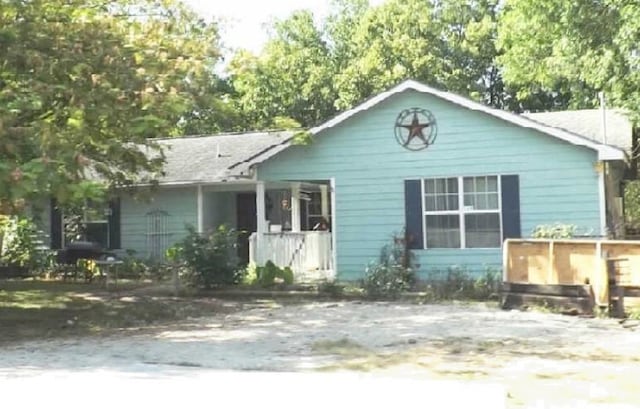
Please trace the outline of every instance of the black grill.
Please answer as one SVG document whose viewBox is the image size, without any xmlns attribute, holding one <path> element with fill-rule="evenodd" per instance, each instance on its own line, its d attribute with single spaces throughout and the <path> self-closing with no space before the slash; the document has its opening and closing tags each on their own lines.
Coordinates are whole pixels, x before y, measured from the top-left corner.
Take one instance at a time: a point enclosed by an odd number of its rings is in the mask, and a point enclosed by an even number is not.
<svg viewBox="0 0 640 409">
<path fill-rule="evenodd" d="M 75 265 L 79 259 L 96 260 L 103 260 L 109 257 L 115 258 L 114 254 L 107 251 L 101 247 L 98 243 L 86 241 L 77 241 L 68 244 L 64 249 L 58 250 L 56 259 L 58 264 Z"/>
</svg>

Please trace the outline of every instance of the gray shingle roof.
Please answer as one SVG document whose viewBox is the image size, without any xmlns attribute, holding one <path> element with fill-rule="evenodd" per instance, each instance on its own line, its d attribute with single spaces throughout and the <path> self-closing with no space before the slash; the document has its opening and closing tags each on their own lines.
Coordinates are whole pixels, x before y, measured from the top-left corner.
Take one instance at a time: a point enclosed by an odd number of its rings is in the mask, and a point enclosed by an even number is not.
<svg viewBox="0 0 640 409">
<path fill-rule="evenodd" d="M 602 133 L 602 111 L 597 109 L 532 113 L 526 113 L 522 115 L 538 122 L 574 133 L 588 138 L 601 143 L 603 142 Z M 621 111 L 609 108 L 606 112 L 607 144 L 619 147 L 629 153 L 631 153 L 632 143 L 632 123 L 625 114 Z"/>
<path fill-rule="evenodd" d="M 164 168 L 165 176 L 159 179 L 160 184 L 193 183 L 202 182 L 207 183 L 224 181 L 247 172 L 246 162 L 266 151 L 283 143 L 293 136 L 293 132 L 262 132 L 260 133 L 230 134 L 185 137 L 155 140 L 163 147 L 166 158 Z"/>
</svg>

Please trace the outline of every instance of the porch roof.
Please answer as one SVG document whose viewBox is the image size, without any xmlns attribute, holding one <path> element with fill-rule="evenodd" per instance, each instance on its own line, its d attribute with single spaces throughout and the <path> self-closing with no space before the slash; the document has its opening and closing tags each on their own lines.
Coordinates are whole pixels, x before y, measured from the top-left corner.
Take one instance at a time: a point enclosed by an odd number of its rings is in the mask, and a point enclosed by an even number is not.
<svg viewBox="0 0 640 409">
<path fill-rule="evenodd" d="M 287 141 L 293 136 L 294 132 L 288 131 L 280 132 L 261 132 L 196 136 L 161 139 L 155 140 L 163 147 L 166 158 L 164 169 L 164 175 L 159 180 L 159 184 L 180 184 L 221 182 L 249 176 L 248 168 L 251 160 Z"/>
</svg>

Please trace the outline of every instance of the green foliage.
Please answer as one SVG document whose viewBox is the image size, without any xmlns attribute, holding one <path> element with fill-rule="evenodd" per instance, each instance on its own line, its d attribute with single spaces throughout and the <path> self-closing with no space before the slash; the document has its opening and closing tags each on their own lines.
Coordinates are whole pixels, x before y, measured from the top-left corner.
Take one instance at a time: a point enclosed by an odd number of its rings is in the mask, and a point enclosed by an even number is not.
<svg viewBox="0 0 640 409">
<path fill-rule="evenodd" d="M 245 285 L 254 285 L 258 283 L 258 266 L 254 263 L 249 263 L 246 268 L 242 277 L 241 283 Z"/>
<path fill-rule="evenodd" d="M 293 272 L 289 266 L 282 268 L 277 266 L 269 259 L 264 266 L 260 266 L 250 265 L 246 271 L 243 279 L 243 283 L 252 285 L 256 284 L 261 286 L 268 287 L 273 286 L 278 281 L 284 284 L 289 285 L 293 284 L 294 280 Z"/>
<path fill-rule="evenodd" d="M 237 241 L 238 235 L 236 231 L 222 225 L 211 233 L 200 235 L 193 226 L 187 226 L 188 236 L 167 252 L 173 262 L 183 262 L 192 274 L 188 277 L 192 284 L 208 289 L 216 286 L 236 284 L 240 281 L 241 277 L 239 273 L 239 260 L 237 254 Z"/>
<path fill-rule="evenodd" d="M 484 274 L 479 277 L 476 277 L 464 268 L 457 266 L 453 266 L 444 271 L 437 270 L 430 273 L 427 279 L 421 282 L 420 286 L 426 293 L 428 298 L 435 301 L 448 300 L 487 300 L 498 294 L 501 281 L 501 276 L 499 271 L 491 268 L 487 268 Z"/>
<path fill-rule="evenodd" d="M 506 2 L 506 6 L 499 25 L 499 44 L 503 54 L 497 59 L 503 68 L 505 81 L 518 90 L 518 98 L 524 102 L 523 109 L 548 110 L 569 108 L 588 108 L 597 105 L 597 91 L 606 91 L 610 106 L 624 107 L 637 114 L 640 100 L 640 89 L 636 86 L 640 81 L 637 47 L 640 36 L 640 3 L 626 0 L 611 0 L 603 1 L 581 0 L 568 1 L 562 0 L 511 0 Z"/>
<path fill-rule="evenodd" d="M 4 217 L 0 219 L 0 236 L 2 237 L 0 249 L 0 264 L 5 265 L 28 268 L 31 271 L 40 269 L 49 265 L 51 254 L 42 248 L 38 229 L 36 225 L 30 218 L 22 217 L 19 218 L 15 217 L 12 218 Z"/>
<path fill-rule="evenodd" d="M 411 250 L 406 246 L 406 241 L 404 236 L 394 235 L 392 243 L 384 246 L 381 250 L 378 261 L 369 265 L 365 272 L 365 277 L 362 281 L 362 286 L 366 295 L 370 298 L 397 298 L 401 293 L 410 289 L 416 282 L 416 272 L 415 256 Z"/>
<path fill-rule="evenodd" d="M 212 67 L 219 58 L 217 27 L 202 20 L 177 0 L 117 0 L 106 3 L 100 0 L 36 0 L 32 1 L 3 1 L 0 12 L 0 142 L 0 214 L 20 214 L 31 200 L 45 192 L 57 198 L 59 203 L 65 204 L 78 194 L 91 195 L 94 191 L 84 189 L 85 180 L 96 176 L 108 186 L 120 186 L 156 178 L 159 173 L 163 158 L 158 145 L 147 138 L 177 134 L 180 124 L 189 119 L 185 114 L 198 108 L 196 98 L 212 80 Z M 147 156 L 147 150 L 158 154 Z"/>
<path fill-rule="evenodd" d="M 313 141 L 313 135 L 309 132 L 305 131 L 301 131 L 296 133 L 295 133 L 293 137 L 293 144 L 298 145 L 308 145 L 312 143 Z"/>
<path fill-rule="evenodd" d="M 625 223 L 631 226 L 640 226 L 640 181 L 634 180 L 635 181 L 630 181 L 625 184 L 624 195 L 624 199 Z"/>
<path fill-rule="evenodd" d="M 327 19 L 318 25 L 309 11 L 299 11 L 273 24 L 271 38 L 261 53 L 255 57 L 246 51 L 237 53 L 229 67 L 231 83 L 238 95 L 238 106 L 249 121 L 263 128 L 273 127 L 273 119 L 280 116 L 292 118 L 305 127 L 313 126 L 333 116 L 337 110 L 347 109 L 403 80 L 412 78 L 462 94 L 498 107 L 505 105 L 505 92 L 501 78 L 501 72 L 495 61 L 497 53 L 495 43 L 499 5 L 497 0 L 472 1 L 452 0 L 437 3 L 423 0 L 392 0 L 376 7 L 369 7 L 364 0 L 341 0 L 335 1 Z"/>
<path fill-rule="evenodd" d="M 531 235 L 534 238 L 559 239 L 569 239 L 575 237 L 577 230 L 577 226 L 570 224 L 564 224 L 559 223 L 551 225 L 540 225 L 535 227 Z"/>
</svg>

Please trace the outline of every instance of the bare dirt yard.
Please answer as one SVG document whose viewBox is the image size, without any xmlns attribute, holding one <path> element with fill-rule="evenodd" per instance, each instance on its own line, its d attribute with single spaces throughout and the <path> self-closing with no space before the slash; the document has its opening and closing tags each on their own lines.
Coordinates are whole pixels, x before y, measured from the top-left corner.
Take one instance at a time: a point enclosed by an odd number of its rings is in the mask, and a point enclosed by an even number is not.
<svg viewBox="0 0 640 409">
<path fill-rule="evenodd" d="M 0 390 L 7 380 L 38 378 L 50 374 L 74 374 L 107 373 L 115 377 L 143 376 L 147 379 L 180 379 L 209 371 L 259 371 L 263 372 L 355 374 L 417 380 L 448 380 L 470 384 L 481 381 L 503 387 L 506 407 L 609 408 L 640 408 L 640 333 L 613 320 L 570 317 L 539 312 L 501 311 L 495 305 L 472 303 L 422 305 L 386 302 L 326 302 L 282 303 L 266 300 L 234 304 L 235 308 L 195 318 L 188 317 L 177 323 L 86 336 L 6 344 L 0 351 Z"/>
</svg>

